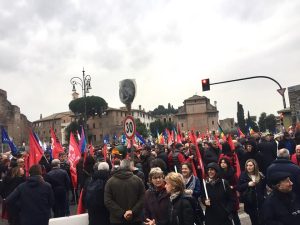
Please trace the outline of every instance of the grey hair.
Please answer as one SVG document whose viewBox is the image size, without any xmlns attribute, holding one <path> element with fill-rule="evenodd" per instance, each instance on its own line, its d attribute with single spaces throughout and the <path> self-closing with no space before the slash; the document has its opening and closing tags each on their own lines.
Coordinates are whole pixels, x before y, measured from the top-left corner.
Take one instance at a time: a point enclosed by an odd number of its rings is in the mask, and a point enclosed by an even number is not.
<svg viewBox="0 0 300 225">
<path fill-rule="evenodd" d="M 290 154 L 288 149 L 284 148 L 280 149 L 279 149 L 277 153 L 277 157 L 288 159 L 290 159 Z"/>
<path fill-rule="evenodd" d="M 97 169 L 100 171 L 100 170 L 109 171 L 109 166 L 107 162 L 102 162 L 98 163 Z"/>
<path fill-rule="evenodd" d="M 149 182 L 151 182 L 152 177 L 156 175 L 161 176 L 165 175 L 164 174 L 161 168 L 157 167 L 153 167 L 153 169 L 152 167 L 149 173 Z"/>
<path fill-rule="evenodd" d="M 60 160 L 58 159 L 53 159 L 51 163 L 52 167 L 60 167 Z"/>
<path fill-rule="evenodd" d="M 120 164 L 120 169 L 129 170 L 130 170 L 131 166 L 131 161 L 127 159 L 123 159 Z"/>
</svg>

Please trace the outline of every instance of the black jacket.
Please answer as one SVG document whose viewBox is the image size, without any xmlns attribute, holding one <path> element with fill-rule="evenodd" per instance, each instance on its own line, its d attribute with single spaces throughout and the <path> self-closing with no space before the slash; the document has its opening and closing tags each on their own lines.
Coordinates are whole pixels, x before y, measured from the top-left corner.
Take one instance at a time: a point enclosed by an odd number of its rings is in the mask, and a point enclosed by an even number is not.
<svg viewBox="0 0 300 225">
<path fill-rule="evenodd" d="M 263 216 L 265 224 L 266 225 L 298 225 L 300 220 L 300 206 L 299 202 L 296 202 L 296 198 L 292 192 L 288 193 L 283 193 L 276 190 L 274 190 L 271 194 L 266 200 L 263 206 Z"/>
<path fill-rule="evenodd" d="M 101 181 L 102 186 L 99 187 L 99 197 L 97 200 L 98 204 L 90 208 L 86 208 L 88 209 L 89 221 L 89 225 L 109 225 L 109 212 L 105 206 L 104 203 L 104 188 L 109 176 L 109 172 L 107 171 L 96 171 L 89 180 L 88 179 L 83 189 L 83 202 L 85 205 L 86 199 L 86 191 L 88 186 L 91 182 L 95 182 L 96 180 Z"/>
<path fill-rule="evenodd" d="M 277 146 L 275 145 L 271 142 L 267 141 L 264 141 L 258 144 L 258 150 L 260 153 L 262 157 L 262 164 L 260 170 L 263 174 L 266 174 L 267 167 L 276 159 L 277 151 Z"/>
<path fill-rule="evenodd" d="M 53 168 L 52 170 L 45 175 L 45 181 L 51 184 L 52 187 L 54 192 L 58 189 L 60 190 L 62 189 L 66 191 L 68 191 L 70 186 L 70 180 L 68 175 L 66 171 L 62 169 L 58 168 Z"/>
<path fill-rule="evenodd" d="M 180 195 L 171 201 L 171 204 L 169 214 L 169 225 L 194 225 L 194 213 L 191 202 L 186 198 L 182 195 Z"/>
<path fill-rule="evenodd" d="M 293 192 L 295 193 L 298 200 L 299 202 L 300 200 L 300 167 L 291 162 L 290 160 L 282 158 L 277 158 L 267 169 L 267 179 L 269 178 L 271 174 L 278 172 L 286 172 L 292 175 L 291 176 L 290 178 L 293 183 Z"/>
<path fill-rule="evenodd" d="M 218 179 L 214 184 L 210 183 L 206 183 L 207 193 L 210 200 L 211 205 L 210 206 L 206 206 L 205 215 L 205 224 L 208 225 L 224 225 L 231 224 L 229 217 L 232 213 L 234 210 L 234 201 L 235 203 L 234 197 L 230 188 L 227 182 L 223 179 Z M 203 203 L 205 200 L 205 195 L 203 192 L 202 197 L 203 195 Z"/>
<path fill-rule="evenodd" d="M 33 176 L 28 178 L 28 180 L 20 185 L 7 197 L 6 202 L 8 205 L 12 204 L 18 206 L 20 213 L 20 225 L 47 225 L 50 217 L 50 211 L 52 206 L 54 202 L 53 192 L 50 184 L 44 181 L 41 176 Z"/>
<path fill-rule="evenodd" d="M 249 187 L 248 184 L 251 180 L 252 181 L 251 179 L 246 172 L 242 172 L 239 178 L 237 188 L 241 195 L 249 188 L 253 190 L 255 194 L 252 199 L 251 202 L 244 202 L 244 208 L 245 212 L 249 213 L 253 212 L 257 212 L 257 210 L 260 210 L 264 201 L 265 197 L 265 192 L 266 184 L 265 179 L 262 175 L 258 184 L 255 184 L 257 185 L 253 187 Z"/>
<path fill-rule="evenodd" d="M 155 188 L 151 185 L 145 194 L 144 211 L 144 216 L 146 221 L 147 218 L 151 219 L 155 219 L 157 225 L 167 225 L 168 223 L 168 215 L 170 204 L 169 194 L 166 192 L 165 188 L 159 191 L 155 190 Z"/>
</svg>

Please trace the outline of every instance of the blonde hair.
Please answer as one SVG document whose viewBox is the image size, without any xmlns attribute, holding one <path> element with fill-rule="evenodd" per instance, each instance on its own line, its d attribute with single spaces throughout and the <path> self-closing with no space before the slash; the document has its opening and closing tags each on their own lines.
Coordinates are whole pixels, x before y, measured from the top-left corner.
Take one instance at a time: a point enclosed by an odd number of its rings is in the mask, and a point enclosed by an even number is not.
<svg viewBox="0 0 300 225">
<path fill-rule="evenodd" d="M 160 169 L 162 168 L 156 167 L 153 168 L 152 167 L 149 173 L 149 182 L 151 183 L 152 178 L 157 175 L 158 176 L 162 176 L 163 178 L 163 174 L 164 175 L 162 170 Z"/>
<path fill-rule="evenodd" d="M 165 179 L 167 183 L 168 182 L 174 187 L 174 191 L 172 192 L 180 192 L 181 194 L 184 193 L 185 187 L 183 178 L 181 174 L 173 172 L 170 172 L 166 177 Z"/>
<path fill-rule="evenodd" d="M 249 177 L 252 176 L 248 173 L 247 169 L 247 165 L 249 162 L 253 163 L 254 167 L 254 174 L 253 174 L 255 177 L 255 182 L 258 183 L 260 181 L 261 177 L 261 175 L 259 171 L 258 165 L 256 161 L 257 160 L 252 159 L 248 159 L 245 164 L 245 170 Z"/>
</svg>

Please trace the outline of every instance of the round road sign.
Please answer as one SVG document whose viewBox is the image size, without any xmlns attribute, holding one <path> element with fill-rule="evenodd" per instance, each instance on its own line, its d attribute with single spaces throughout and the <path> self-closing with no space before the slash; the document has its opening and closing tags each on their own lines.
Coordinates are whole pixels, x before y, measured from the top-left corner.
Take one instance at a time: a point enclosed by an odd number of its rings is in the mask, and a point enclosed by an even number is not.
<svg viewBox="0 0 300 225">
<path fill-rule="evenodd" d="M 124 121 L 124 130 L 125 134 L 128 139 L 132 139 L 134 137 L 136 130 L 136 125 L 133 117 L 131 116 L 127 116 Z"/>
</svg>

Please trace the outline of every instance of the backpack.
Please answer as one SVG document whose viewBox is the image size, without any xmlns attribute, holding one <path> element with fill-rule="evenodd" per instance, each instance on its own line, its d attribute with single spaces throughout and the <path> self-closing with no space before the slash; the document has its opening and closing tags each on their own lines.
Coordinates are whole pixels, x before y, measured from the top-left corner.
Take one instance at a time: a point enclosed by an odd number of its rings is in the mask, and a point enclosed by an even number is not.
<svg viewBox="0 0 300 225">
<path fill-rule="evenodd" d="M 98 208 L 104 205 L 104 188 L 105 184 L 103 180 L 99 179 L 91 179 L 88 183 L 86 187 L 86 192 L 85 199 L 84 204 L 85 202 L 85 208 L 87 209 L 94 208 Z"/>
</svg>

